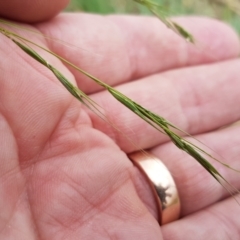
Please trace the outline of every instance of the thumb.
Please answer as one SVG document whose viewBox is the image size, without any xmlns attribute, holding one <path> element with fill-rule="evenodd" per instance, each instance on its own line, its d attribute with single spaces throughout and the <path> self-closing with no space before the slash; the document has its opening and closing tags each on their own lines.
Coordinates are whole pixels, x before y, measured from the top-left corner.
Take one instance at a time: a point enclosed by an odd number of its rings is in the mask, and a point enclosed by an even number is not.
<svg viewBox="0 0 240 240">
<path fill-rule="evenodd" d="M 53 17 L 59 13 L 60 11 L 66 7 L 69 1 L 70 0 L 50 0 L 52 1 L 46 0 L 21 0 L 23 1 L 15 0 L 10 0 L 6 1 L 0 1 L 0 16 L 14 20 L 31 23 L 43 21 Z"/>
</svg>

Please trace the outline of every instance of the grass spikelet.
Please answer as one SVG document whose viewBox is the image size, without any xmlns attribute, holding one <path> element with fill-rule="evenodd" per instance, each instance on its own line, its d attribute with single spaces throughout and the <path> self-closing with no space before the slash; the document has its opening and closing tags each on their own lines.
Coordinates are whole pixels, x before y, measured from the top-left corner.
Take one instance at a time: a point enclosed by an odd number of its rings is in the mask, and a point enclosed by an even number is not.
<svg viewBox="0 0 240 240">
<path fill-rule="evenodd" d="M 186 30 L 178 24 L 175 22 L 171 20 L 166 17 L 166 14 L 161 5 L 153 1 L 149 0 L 133 0 L 136 2 L 145 6 L 146 7 L 156 16 L 169 28 L 171 29 L 176 33 L 187 41 L 193 43 L 195 43 L 195 40 L 193 36 Z"/>
</svg>

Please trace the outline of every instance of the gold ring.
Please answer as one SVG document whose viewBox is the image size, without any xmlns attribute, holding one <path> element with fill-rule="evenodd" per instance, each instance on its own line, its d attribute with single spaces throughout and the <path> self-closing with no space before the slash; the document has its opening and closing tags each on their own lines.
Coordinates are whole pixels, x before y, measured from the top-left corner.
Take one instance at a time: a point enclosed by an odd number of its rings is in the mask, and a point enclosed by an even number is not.
<svg viewBox="0 0 240 240">
<path fill-rule="evenodd" d="M 153 155 L 147 152 L 140 151 L 133 153 L 129 154 L 128 156 L 135 166 L 142 172 L 149 184 L 153 192 L 155 199 L 159 218 L 158 220 L 160 225 L 168 223 L 178 219 L 180 215 L 180 201 L 176 185 L 173 178 L 171 174 L 167 168 L 162 162 L 162 161 Z"/>
</svg>

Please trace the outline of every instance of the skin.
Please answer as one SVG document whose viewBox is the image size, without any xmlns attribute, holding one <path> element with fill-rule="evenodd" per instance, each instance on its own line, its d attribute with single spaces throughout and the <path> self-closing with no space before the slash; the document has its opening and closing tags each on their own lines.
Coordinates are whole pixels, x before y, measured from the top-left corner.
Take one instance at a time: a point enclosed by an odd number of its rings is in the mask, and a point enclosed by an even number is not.
<svg viewBox="0 0 240 240">
<path fill-rule="evenodd" d="M 205 239 L 238 239 L 240 232 L 240 207 L 229 193 L 192 159 L 180 151 L 163 136 L 132 114 L 117 102 L 107 93 L 77 72 L 40 50 L 39 53 L 103 107 L 107 116 L 124 134 L 115 131 L 71 96 L 51 73 L 28 56 L 4 36 L 0 36 L 0 64 L 1 68 L 0 87 L 0 239 L 48 240 L 73 239 L 120 239 L 156 240 L 163 239 Z M 240 126 L 236 125 L 219 130 L 219 128 L 240 119 L 239 105 L 240 97 L 239 91 L 240 45 L 237 36 L 228 26 L 213 20 L 201 18 L 180 18 L 175 20 L 186 27 L 199 41 L 197 47 L 188 44 L 166 28 L 156 19 L 143 17 L 117 16 L 105 17 L 81 14 L 60 14 L 55 18 L 45 21 L 48 17 L 53 16 L 65 5 L 67 1 L 22 1 L 22 7 L 16 7 L 17 1 L 0 2 L 1 15 L 30 23 L 39 21 L 30 27 L 50 36 L 71 43 L 79 48 L 69 46 L 22 31 L 21 34 L 59 54 L 115 87 L 144 106 L 165 117 L 190 133 L 209 146 L 208 152 L 213 153 L 234 167 L 239 169 L 240 139 Z M 150 190 L 143 176 L 132 164 L 125 154 L 141 149 L 147 149 L 161 159 L 169 169 L 177 184 L 182 205 L 180 220 L 160 227 L 157 222 L 156 210 Z M 229 182 L 240 190 L 240 175 L 214 163 Z M 29 6 L 32 11 L 23 13 L 24 6 Z M 126 136 L 132 139 L 133 144 L 126 140 Z M 13 14 L 9 16 L 9 7 Z"/>
</svg>

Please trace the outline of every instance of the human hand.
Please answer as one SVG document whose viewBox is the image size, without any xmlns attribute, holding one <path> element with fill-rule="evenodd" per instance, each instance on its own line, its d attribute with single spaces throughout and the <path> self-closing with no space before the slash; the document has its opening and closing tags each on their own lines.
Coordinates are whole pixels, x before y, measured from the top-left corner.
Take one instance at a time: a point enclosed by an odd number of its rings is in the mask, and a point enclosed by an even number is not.
<svg viewBox="0 0 240 240">
<path fill-rule="evenodd" d="M 123 133 L 117 132 L 98 117 L 87 110 L 69 94 L 49 71 L 24 53 L 8 39 L 1 35 L 0 122 L 0 180 L 0 239 L 85 239 L 152 239 L 194 239 L 212 239 L 238 239 L 240 224 L 238 206 L 232 197 L 200 166 L 192 159 L 180 151 L 163 136 L 157 132 L 114 100 L 111 96 L 89 80 L 52 57 L 39 50 L 46 59 L 93 99 L 105 108 L 107 116 Z M 81 14 L 62 14 L 52 20 L 32 26 L 48 36 L 59 39 L 79 47 L 72 47 L 25 32 L 29 39 L 49 48 L 94 75 L 105 81 L 144 106 L 165 117 L 201 140 L 221 155 L 226 157 L 230 165 L 237 166 L 238 162 L 240 138 L 238 133 L 240 126 L 230 127 L 220 130 L 218 128 L 239 120 L 240 115 L 238 104 L 240 97 L 238 86 L 240 60 L 236 58 L 239 54 L 240 45 L 235 33 L 223 24 L 213 20 L 198 18 L 182 18 L 177 21 L 187 28 L 199 41 L 202 49 L 188 44 L 166 28 L 156 19 L 145 17 L 127 17 L 113 16 L 105 17 Z M 172 174 L 177 184 L 182 205 L 181 220 L 159 227 L 156 217 L 156 209 L 151 192 L 143 176 L 132 164 L 126 154 L 140 149 L 147 149 L 161 159 Z M 18 8 L 14 15 L 17 19 L 27 21 L 45 19 L 45 16 L 31 0 L 32 11 L 22 14 Z M 240 188 L 240 175 L 228 173 L 223 167 L 220 171 L 236 188 Z M 51 1 L 51 7 L 47 1 L 40 1 L 46 9 L 53 9 L 50 15 L 56 13 L 55 7 L 64 5 L 64 1 Z M 13 9 L 17 1 L 9 1 L 0 5 L 1 12 L 8 3 Z M 125 139 L 127 135 L 135 145 Z M 8 16 L 6 10 L 1 14 Z"/>
</svg>

